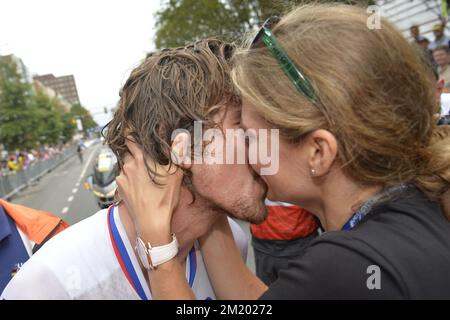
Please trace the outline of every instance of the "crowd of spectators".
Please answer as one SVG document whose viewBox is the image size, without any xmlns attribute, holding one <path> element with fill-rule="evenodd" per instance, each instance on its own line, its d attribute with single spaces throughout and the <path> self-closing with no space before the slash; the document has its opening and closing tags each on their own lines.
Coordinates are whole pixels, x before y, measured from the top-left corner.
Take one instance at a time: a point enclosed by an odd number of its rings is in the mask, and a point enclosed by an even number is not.
<svg viewBox="0 0 450 320">
<path fill-rule="evenodd" d="M 414 25 L 410 27 L 410 33 L 413 43 L 417 44 L 423 51 L 425 55 L 437 69 L 439 80 L 443 80 L 444 88 L 444 92 L 450 93 L 450 38 L 445 33 L 446 23 L 440 23 L 433 26 L 431 30 L 432 30 L 434 38 L 430 43 L 429 39 L 421 35 L 420 30 L 418 25 Z"/>
<path fill-rule="evenodd" d="M 58 145 L 51 146 L 47 145 L 38 149 L 26 150 L 9 151 L 4 151 L 0 152 L 0 175 L 3 176 L 23 170 L 27 169 L 28 167 L 41 160 L 47 160 L 52 158 L 59 154 L 61 154 L 65 149 L 69 147 L 69 144 L 62 144 Z"/>
</svg>

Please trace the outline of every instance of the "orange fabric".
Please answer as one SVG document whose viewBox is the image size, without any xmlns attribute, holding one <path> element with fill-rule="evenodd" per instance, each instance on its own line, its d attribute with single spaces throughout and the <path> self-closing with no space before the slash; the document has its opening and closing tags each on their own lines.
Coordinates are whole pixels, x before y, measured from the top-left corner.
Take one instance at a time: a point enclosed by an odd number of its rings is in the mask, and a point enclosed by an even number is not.
<svg viewBox="0 0 450 320">
<path fill-rule="evenodd" d="M 260 239 L 275 240 L 292 240 L 308 236 L 318 228 L 318 225 L 312 214 L 305 210 L 295 205 L 281 206 L 277 206 L 267 205 L 268 213 L 267 219 L 262 223 L 258 225 L 252 224 L 250 227 L 253 236 Z"/>
<path fill-rule="evenodd" d="M 46 237 L 51 233 L 61 221 L 62 223 L 58 230 L 53 235 L 53 236 L 60 232 L 68 227 L 68 224 L 60 219 L 60 218 L 46 211 L 42 211 L 23 206 L 22 205 L 12 204 L 0 198 L 0 204 L 11 218 L 15 221 L 16 225 L 28 236 L 28 238 L 37 244 L 41 244 Z"/>
</svg>

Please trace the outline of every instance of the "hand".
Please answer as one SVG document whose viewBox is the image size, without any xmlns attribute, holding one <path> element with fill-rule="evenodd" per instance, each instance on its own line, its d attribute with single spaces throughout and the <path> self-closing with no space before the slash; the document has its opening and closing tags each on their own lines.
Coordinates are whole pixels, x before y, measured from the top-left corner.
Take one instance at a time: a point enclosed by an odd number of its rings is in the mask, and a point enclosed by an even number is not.
<svg viewBox="0 0 450 320">
<path fill-rule="evenodd" d="M 166 244 L 171 241 L 171 232 L 170 226 L 172 214 L 178 204 L 181 184 L 183 175 L 182 170 L 173 165 L 169 170 L 169 166 L 163 166 L 146 157 L 138 145 L 129 136 L 126 143 L 131 155 L 127 155 L 124 159 L 124 164 L 121 173 L 116 179 L 119 194 L 123 200 L 135 225 L 138 236 L 147 242 L 154 246 Z M 156 171 L 157 175 L 154 179 L 157 183 L 150 178 L 145 163 L 146 162 L 148 166 Z"/>
</svg>

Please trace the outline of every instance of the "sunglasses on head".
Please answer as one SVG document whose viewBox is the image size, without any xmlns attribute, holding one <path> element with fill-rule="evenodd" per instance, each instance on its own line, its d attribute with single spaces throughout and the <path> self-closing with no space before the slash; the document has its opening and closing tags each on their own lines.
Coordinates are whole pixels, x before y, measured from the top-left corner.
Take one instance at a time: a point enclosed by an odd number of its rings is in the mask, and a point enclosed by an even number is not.
<svg viewBox="0 0 450 320">
<path fill-rule="evenodd" d="M 273 16 L 265 21 L 251 43 L 250 48 L 259 48 L 263 44 L 267 47 L 278 62 L 284 72 L 289 78 L 297 90 L 311 102 L 315 105 L 318 101 L 317 96 L 314 89 L 309 81 L 300 70 L 279 44 L 271 30 L 280 20 L 278 16 Z"/>
</svg>

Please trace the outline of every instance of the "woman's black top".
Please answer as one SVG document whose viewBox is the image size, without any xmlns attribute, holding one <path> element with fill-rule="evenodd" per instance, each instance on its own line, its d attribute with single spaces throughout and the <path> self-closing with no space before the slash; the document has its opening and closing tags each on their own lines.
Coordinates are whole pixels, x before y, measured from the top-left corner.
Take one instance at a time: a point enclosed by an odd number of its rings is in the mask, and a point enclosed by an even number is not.
<svg viewBox="0 0 450 320">
<path fill-rule="evenodd" d="M 270 286 L 260 299 L 450 299 L 450 225 L 441 210 L 438 203 L 430 201 L 421 191 L 414 187 L 409 187 L 402 195 L 377 206 L 357 225 L 352 230 L 346 231 L 328 232 L 313 240 L 308 248 L 302 256 L 292 261 L 287 269 L 281 271 L 278 280 Z"/>
</svg>

